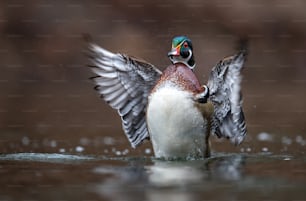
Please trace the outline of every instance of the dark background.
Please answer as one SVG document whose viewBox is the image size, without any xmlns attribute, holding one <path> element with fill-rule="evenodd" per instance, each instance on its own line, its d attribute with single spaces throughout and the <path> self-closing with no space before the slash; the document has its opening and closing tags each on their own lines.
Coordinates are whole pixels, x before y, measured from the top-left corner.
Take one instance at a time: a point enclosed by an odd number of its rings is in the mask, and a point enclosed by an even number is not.
<svg viewBox="0 0 306 201">
<path fill-rule="evenodd" d="M 170 63 L 166 55 L 170 49 L 172 36 L 187 35 L 193 42 L 197 66 L 195 71 L 201 82 L 206 83 L 211 68 L 222 58 L 234 54 L 238 39 L 247 36 L 250 41 L 250 54 L 245 65 L 243 82 L 244 108 L 248 129 L 248 137 L 243 145 L 236 148 L 228 143 L 213 139 L 213 145 L 216 151 L 237 151 L 258 152 L 262 151 L 283 152 L 304 152 L 306 143 L 306 109 L 305 102 L 306 70 L 306 2 L 301 0 L 288 1 L 284 0 L 264 1 L 239 0 L 225 1 L 169 1 L 165 0 L 149 1 L 136 0 L 132 1 L 36 1 L 0 1 L 0 153 L 19 152 L 78 152 L 97 154 L 150 154 L 148 142 L 134 152 L 122 132 L 120 117 L 101 100 L 93 89 L 93 85 L 88 78 L 93 75 L 86 66 L 88 62 L 84 52 L 86 45 L 82 38 L 82 33 L 89 33 L 100 46 L 115 52 L 121 52 L 142 58 L 163 69 Z"/>
</svg>

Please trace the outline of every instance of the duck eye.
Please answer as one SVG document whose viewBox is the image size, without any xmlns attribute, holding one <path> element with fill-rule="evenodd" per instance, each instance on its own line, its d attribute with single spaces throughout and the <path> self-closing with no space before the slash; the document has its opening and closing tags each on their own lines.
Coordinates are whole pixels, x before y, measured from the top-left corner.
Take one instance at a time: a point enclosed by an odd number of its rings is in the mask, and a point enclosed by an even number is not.
<svg viewBox="0 0 306 201">
<path fill-rule="evenodd" d="M 186 42 L 184 42 L 183 45 L 186 49 L 188 47 L 188 43 Z"/>
</svg>

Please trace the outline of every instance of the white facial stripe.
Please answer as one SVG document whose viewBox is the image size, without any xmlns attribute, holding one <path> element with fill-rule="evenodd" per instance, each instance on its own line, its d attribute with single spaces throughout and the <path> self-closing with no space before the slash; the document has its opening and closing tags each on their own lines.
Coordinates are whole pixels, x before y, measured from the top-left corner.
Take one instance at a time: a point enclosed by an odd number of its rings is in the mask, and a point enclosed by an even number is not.
<svg viewBox="0 0 306 201">
<path fill-rule="evenodd" d="M 185 41 L 186 40 L 183 41 L 175 47 L 173 45 L 172 48 L 176 48 L 182 46 L 182 45 Z"/>
<path fill-rule="evenodd" d="M 192 56 L 192 52 L 189 48 L 188 52 L 189 50 L 189 56 L 187 58 L 183 58 L 180 56 L 174 56 L 170 57 L 170 59 L 173 63 L 174 64 L 178 63 L 182 63 L 189 67 L 191 69 L 193 69 L 195 66 L 195 64 L 192 66 L 189 65 L 188 62 L 191 58 Z"/>
</svg>

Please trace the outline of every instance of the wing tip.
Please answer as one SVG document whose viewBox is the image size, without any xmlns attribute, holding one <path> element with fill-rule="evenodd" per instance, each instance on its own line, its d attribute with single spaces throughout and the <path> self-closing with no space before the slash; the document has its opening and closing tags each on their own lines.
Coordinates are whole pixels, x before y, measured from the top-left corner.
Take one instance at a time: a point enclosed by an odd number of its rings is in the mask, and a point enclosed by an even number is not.
<svg viewBox="0 0 306 201">
<path fill-rule="evenodd" d="M 135 142 L 132 142 L 129 138 L 129 141 L 131 145 L 132 148 L 135 149 L 139 146 L 143 144 L 144 142 L 148 140 L 149 142 L 150 138 L 151 137 L 147 136 L 146 137 Z"/>
<path fill-rule="evenodd" d="M 235 48 L 239 51 L 238 55 L 243 55 L 241 56 L 246 57 L 248 55 L 249 51 L 249 41 L 248 37 L 244 36 L 242 38 L 241 36 L 237 42 L 237 48 Z"/>
<path fill-rule="evenodd" d="M 246 132 L 242 135 L 240 135 L 233 138 L 230 138 L 230 141 L 236 146 L 240 145 L 244 140 L 245 136 L 246 136 Z"/>
<path fill-rule="evenodd" d="M 88 33 L 84 33 L 83 32 L 82 37 L 85 42 L 88 49 L 92 51 L 94 48 L 95 44 L 92 36 Z M 92 56 L 92 54 L 88 54 L 91 56 Z"/>
<path fill-rule="evenodd" d="M 87 46 L 87 48 L 92 52 L 89 55 L 91 58 L 92 56 L 94 60 L 96 56 L 95 54 L 98 52 L 103 52 L 105 51 L 105 49 L 97 45 L 94 41 L 93 37 L 88 33 L 84 33 L 83 32 L 82 37 L 85 42 Z M 93 52 L 95 53 L 93 56 Z M 101 50 L 102 48 L 102 51 Z"/>
</svg>

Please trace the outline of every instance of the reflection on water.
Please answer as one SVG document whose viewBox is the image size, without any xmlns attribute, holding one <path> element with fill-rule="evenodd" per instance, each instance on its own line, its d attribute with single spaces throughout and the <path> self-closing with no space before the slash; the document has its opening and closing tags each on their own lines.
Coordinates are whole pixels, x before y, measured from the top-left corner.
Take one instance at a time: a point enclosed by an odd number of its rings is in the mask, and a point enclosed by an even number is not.
<svg viewBox="0 0 306 201">
<path fill-rule="evenodd" d="M 111 173 L 117 176 L 112 177 L 95 186 L 94 190 L 102 196 L 110 198 L 112 200 L 167 200 L 180 201 L 209 199 L 216 200 L 256 200 L 264 198 L 277 198 L 277 200 L 288 200 L 288 193 L 295 193 L 293 197 L 305 196 L 304 190 L 305 180 L 302 182 L 290 182 L 278 175 L 278 170 L 274 169 L 278 177 L 270 176 L 266 177 L 258 176 L 254 173 L 248 174 L 248 161 L 255 166 L 259 165 L 252 163 L 261 158 L 264 163 L 270 163 L 273 158 L 262 156 L 256 156 L 248 157 L 240 155 L 230 155 L 228 156 L 217 156 L 207 160 L 181 161 L 167 161 L 153 160 L 151 164 L 145 166 L 142 162 L 130 164 L 129 169 L 120 169 L 118 174 L 115 169 L 104 167 L 95 168 L 95 172 L 102 174 Z M 288 159 L 288 156 L 277 156 L 278 160 Z"/>
<path fill-rule="evenodd" d="M 180 161 L 155 161 L 153 165 L 148 168 L 149 173 L 148 177 L 151 185 L 162 187 L 184 186 L 188 186 L 192 184 L 197 184 L 202 182 L 205 180 L 215 180 L 219 179 L 224 180 L 237 180 L 241 178 L 242 168 L 244 161 L 244 156 L 240 155 L 234 155 L 234 156 L 214 158 L 208 160 Z"/>
<path fill-rule="evenodd" d="M 94 190 L 102 196 L 106 196 L 112 200 L 177 200 L 182 201 L 193 200 L 199 197 L 198 192 L 200 190 L 213 190 L 216 186 L 216 184 L 229 181 L 234 181 L 239 180 L 242 176 L 242 171 L 245 157 L 240 155 L 232 155 L 234 156 L 222 157 L 217 157 L 205 160 L 181 161 L 167 161 L 154 159 L 148 164 L 144 163 L 144 161 L 132 161 L 129 166 L 129 168 L 121 168 L 117 169 L 112 167 L 99 167 L 94 170 L 96 173 L 103 174 L 112 174 L 116 177 L 112 177 L 95 186 Z"/>
<path fill-rule="evenodd" d="M 15 154 L 0 155 L 0 200 L 18 200 L 22 199 L 37 200 L 127 200 L 135 201 L 152 200 L 186 201 L 191 200 L 297 200 L 303 200 L 306 196 L 305 188 L 306 182 L 306 158 L 298 158 L 288 155 L 274 155 L 262 154 L 252 155 L 230 154 L 219 154 L 205 160 L 177 161 L 165 161 L 152 158 L 107 158 L 99 156 L 88 156 L 74 155 L 21 153 Z"/>
</svg>

